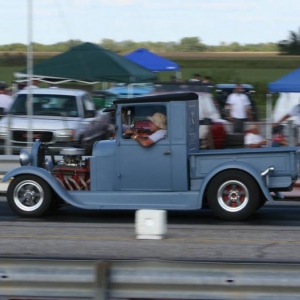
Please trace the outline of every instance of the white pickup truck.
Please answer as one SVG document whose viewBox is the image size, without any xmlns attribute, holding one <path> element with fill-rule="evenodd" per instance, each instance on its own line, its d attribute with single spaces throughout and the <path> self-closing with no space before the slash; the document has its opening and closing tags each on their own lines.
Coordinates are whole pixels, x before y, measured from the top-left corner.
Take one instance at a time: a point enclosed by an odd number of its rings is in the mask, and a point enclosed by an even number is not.
<svg viewBox="0 0 300 300">
<path fill-rule="evenodd" d="M 32 114 L 28 114 L 29 109 L 28 100 L 29 90 L 25 89 L 16 94 L 12 105 L 8 113 L 0 121 L 0 146 L 2 153 L 11 154 L 19 154 L 20 150 L 27 146 L 31 147 L 30 138 L 28 140 L 28 135 L 32 137 L 32 141 L 39 140 L 46 143 L 55 153 L 59 153 L 61 148 L 73 146 L 80 146 L 80 141 L 83 128 L 91 122 L 96 115 L 96 106 L 88 93 L 82 90 L 55 88 L 35 88 L 31 89 L 32 99 Z"/>
</svg>

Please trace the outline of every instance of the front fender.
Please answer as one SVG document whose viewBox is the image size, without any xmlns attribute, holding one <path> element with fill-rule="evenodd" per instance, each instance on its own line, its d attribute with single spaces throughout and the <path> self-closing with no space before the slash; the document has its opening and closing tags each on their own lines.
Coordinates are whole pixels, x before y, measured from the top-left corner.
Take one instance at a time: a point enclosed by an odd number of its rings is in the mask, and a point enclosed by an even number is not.
<svg viewBox="0 0 300 300">
<path fill-rule="evenodd" d="M 235 169 L 240 170 L 251 175 L 258 184 L 267 200 L 273 202 L 274 202 L 269 190 L 259 172 L 251 166 L 245 163 L 241 162 L 227 162 L 225 163 L 220 165 L 213 169 L 204 179 L 201 185 L 201 187 L 199 193 L 199 203 L 201 204 L 207 186 L 213 177 L 219 173 L 230 169 Z"/>
<path fill-rule="evenodd" d="M 44 180 L 58 195 L 58 196 L 66 202 L 77 207 L 81 208 L 85 208 L 85 207 L 78 203 L 70 194 L 59 182 L 53 175 L 46 170 L 45 169 L 31 166 L 21 166 L 23 167 L 18 167 L 10 171 L 3 176 L 2 181 L 2 182 L 6 182 L 13 177 L 14 177 L 22 175 L 34 175 Z"/>
</svg>

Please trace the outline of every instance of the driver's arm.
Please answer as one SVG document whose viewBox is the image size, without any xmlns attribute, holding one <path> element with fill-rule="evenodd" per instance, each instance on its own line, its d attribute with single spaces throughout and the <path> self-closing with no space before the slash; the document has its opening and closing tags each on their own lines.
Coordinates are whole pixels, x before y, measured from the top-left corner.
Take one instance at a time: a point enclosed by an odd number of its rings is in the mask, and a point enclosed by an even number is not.
<svg viewBox="0 0 300 300">
<path fill-rule="evenodd" d="M 135 135 L 132 135 L 132 139 L 136 140 L 138 143 L 144 147 L 148 147 L 154 144 L 154 141 L 151 139 L 150 138 L 146 138 L 137 134 L 133 134 Z"/>
</svg>

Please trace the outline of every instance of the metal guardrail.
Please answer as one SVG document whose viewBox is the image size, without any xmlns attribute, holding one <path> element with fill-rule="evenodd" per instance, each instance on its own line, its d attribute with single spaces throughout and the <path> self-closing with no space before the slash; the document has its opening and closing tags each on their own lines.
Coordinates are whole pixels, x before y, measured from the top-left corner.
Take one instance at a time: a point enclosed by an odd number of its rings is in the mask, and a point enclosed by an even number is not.
<svg viewBox="0 0 300 300">
<path fill-rule="evenodd" d="M 20 165 L 19 160 L 19 155 L 0 155 L 0 174 L 3 174 L 12 169 Z"/>
<path fill-rule="evenodd" d="M 16 299 L 23 297 L 37 297 L 45 299 L 92 299 L 96 300 L 117 299 L 229 299 L 273 299 L 300 299 L 300 265 L 260 263 L 210 263 L 159 261 L 74 261 L 44 260 L 13 260 L 1 259 L 0 264 L 0 296 Z"/>
</svg>

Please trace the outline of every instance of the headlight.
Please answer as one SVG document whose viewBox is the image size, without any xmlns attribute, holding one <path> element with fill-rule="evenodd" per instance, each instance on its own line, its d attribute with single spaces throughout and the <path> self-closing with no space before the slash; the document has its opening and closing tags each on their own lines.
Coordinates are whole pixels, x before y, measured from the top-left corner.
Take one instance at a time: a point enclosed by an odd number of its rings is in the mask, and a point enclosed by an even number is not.
<svg viewBox="0 0 300 300">
<path fill-rule="evenodd" d="M 19 157 L 20 165 L 23 166 L 27 166 L 31 164 L 32 162 L 32 157 L 31 153 L 24 149 L 21 149 L 20 152 L 20 159 Z"/>
<path fill-rule="evenodd" d="M 8 134 L 8 128 L 6 127 L 1 126 L 0 129 L 0 138 L 6 138 Z"/>
<path fill-rule="evenodd" d="M 62 130 L 58 130 L 55 132 L 56 136 L 59 140 L 63 139 L 64 140 L 73 141 L 74 135 L 75 135 L 75 131 L 72 129 L 60 129 Z"/>
</svg>

